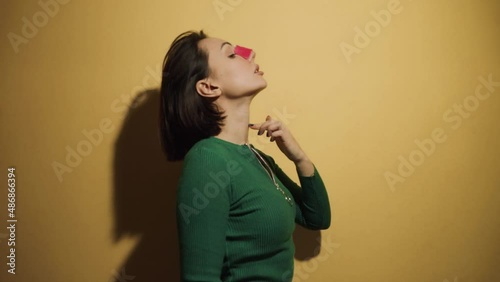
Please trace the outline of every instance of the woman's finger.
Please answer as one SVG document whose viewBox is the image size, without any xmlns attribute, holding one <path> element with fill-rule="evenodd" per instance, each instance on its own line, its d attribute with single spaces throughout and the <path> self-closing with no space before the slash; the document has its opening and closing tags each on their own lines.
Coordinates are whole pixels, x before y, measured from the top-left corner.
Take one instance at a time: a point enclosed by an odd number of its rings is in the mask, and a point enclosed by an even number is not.
<svg viewBox="0 0 500 282">
<path fill-rule="evenodd" d="M 249 128 L 256 130 L 258 130 L 258 135 L 262 135 L 267 129 L 268 133 L 266 134 L 268 138 L 272 132 L 281 128 L 281 124 L 278 120 L 273 120 L 269 115 L 266 117 L 266 121 L 258 124 L 249 124 Z"/>
<path fill-rule="evenodd" d="M 270 126 L 272 121 L 267 121 L 263 123 L 262 124 L 259 128 L 258 133 L 258 135 L 261 135 L 265 132 L 263 131 L 269 130 L 269 126 Z"/>
<path fill-rule="evenodd" d="M 273 123 L 268 126 L 267 129 L 267 137 L 270 137 L 272 133 L 278 130 L 281 130 L 281 123 L 278 121 L 273 121 Z"/>
<path fill-rule="evenodd" d="M 268 126 L 267 130 L 276 131 L 276 130 L 280 130 L 282 126 L 280 122 L 278 121 L 273 121 L 273 123 L 272 123 Z"/>
</svg>

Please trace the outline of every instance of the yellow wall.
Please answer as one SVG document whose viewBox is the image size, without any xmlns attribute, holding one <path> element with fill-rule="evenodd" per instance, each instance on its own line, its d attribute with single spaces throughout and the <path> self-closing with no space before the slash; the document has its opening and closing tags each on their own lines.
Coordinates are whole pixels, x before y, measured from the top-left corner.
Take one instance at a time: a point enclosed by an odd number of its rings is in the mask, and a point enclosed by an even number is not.
<svg viewBox="0 0 500 282">
<path fill-rule="evenodd" d="M 191 0 L 185 1 L 60 1 L 48 15 L 37 1 L 10 1 L 0 10 L 1 58 L 0 146 L 2 175 L 0 250 L 2 262 L 0 281 L 147 281 L 175 281 L 178 266 L 174 210 L 175 185 L 181 166 L 166 163 L 156 142 L 156 122 L 160 68 L 163 57 L 174 37 L 185 30 L 204 28 L 209 35 L 254 48 L 269 85 L 252 104 L 252 121 L 261 122 L 267 114 L 284 120 L 319 169 L 327 185 L 332 207 L 332 227 L 320 233 L 298 229 L 294 237 L 297 245 L 295 281 L 407 281 L 500 281 L 498 266 L 500 258 L 500 165 L 499 154 L 500 70 L 499 3 L 494 1 L 412 1 L 408 0 L 338 1 Z M 16 275 L 7 274 L 7 170 L 11 166 L 16 167 Z M 252 143 L 274 156 L 287 173 L 294 174 L 293 167 L 273 144 L 252 135 Z M 70 150 L 78 150 L 87 156 L 67 158 Z M 58 178 L 53 165 L 68 166 Z M 496 82 L 495 86 L 484 87 L 479 77 Z M 426 143 L 427 155 L 417 145 Z M 403 165 L 411 158 L 413 169 Z M 138 98 L 128 112 L 134 97 Z"/>
</svg>

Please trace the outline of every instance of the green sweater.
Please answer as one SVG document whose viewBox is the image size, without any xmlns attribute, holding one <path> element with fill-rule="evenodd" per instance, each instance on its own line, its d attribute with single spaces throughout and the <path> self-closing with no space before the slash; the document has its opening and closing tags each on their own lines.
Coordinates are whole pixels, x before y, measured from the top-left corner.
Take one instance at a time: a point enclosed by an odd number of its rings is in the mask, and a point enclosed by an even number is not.
<svg viewBox="0 0 500 282">
<path fill-rule="evenodd" d="M 313 176 L 299 176 L 300 186 L 290 179 L 270 157 L 251 145 L 238 145 L 213 136 L 197 142 L 185 156 L 182 174 L 179 181 L 177 192 L 177 221 L 180 249 L 181 281 L 291 281 L 293 276 L 295 247 L 292 238 L 296 223 L 313 230 L 326 229 L 330 226 L 330 207 L 327 192 L 320 176 L 315 166 Z M 286 201 L 285 197 L 281 191 L 277 189 L 272 179 L 250 148 L 250 146 L 258 151 L 272 169 L 278 184 L 286 195 L 292 198 L 291 202 Z"/>
</svg>

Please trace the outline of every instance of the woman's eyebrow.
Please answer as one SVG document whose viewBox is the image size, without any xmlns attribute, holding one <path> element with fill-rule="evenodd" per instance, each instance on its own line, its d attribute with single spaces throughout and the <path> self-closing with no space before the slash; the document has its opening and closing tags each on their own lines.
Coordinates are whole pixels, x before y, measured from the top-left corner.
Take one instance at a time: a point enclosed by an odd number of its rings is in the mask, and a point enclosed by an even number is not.
<svg viewBox="0 0 500 282">
<path fill-rule="evenodd" d="M 221 48 L 222 50 L 223 46 L 227 44 L 232 46 L 232 44 L 228 42 L 224 42 L 221 44 Z"/>
</svg>

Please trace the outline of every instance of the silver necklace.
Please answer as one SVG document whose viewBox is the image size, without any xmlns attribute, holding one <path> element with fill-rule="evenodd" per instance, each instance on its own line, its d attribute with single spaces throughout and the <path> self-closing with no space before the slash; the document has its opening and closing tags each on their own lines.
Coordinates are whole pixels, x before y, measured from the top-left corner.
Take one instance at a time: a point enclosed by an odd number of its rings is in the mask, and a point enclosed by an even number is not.
<svg viewBox="0 0 500 282">
<path fill-rule="evenodd" d="M 256 156 L 258 158 L 259 162 L 264 169 L 270 177 L 276 187 L 277 190 L 281 192 L 287 202 L 292 206 L 293 206 L 293 200 L 288 196 L 286 194 L 276 181 L 276 180 L 273 173 L 271 169 L 267 163 L 261 155 L 253 148 L 247 143 L 245 143 L 249 148 Z"/>
</svg>

